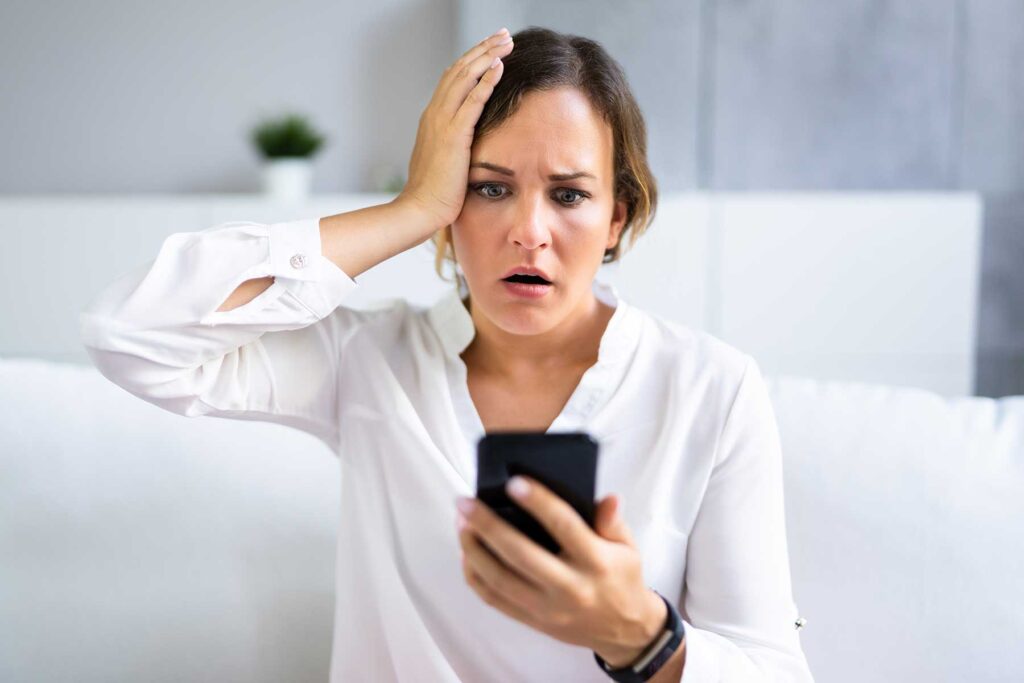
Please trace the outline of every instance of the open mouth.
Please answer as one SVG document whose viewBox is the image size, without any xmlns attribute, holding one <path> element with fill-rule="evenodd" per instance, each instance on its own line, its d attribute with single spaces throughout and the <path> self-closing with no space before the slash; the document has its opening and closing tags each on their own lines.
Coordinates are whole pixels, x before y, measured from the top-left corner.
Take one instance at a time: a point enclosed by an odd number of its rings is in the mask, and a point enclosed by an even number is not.
<svg viewBox="0 0 1024 683">
<path fill-rule="evenodd" d="M 551 282 L 539 276 L 531 275 L 519 275 L 517 274 L 503 279 L 505 282 L 527 284 L 551 285 Z"/>
<path fill-rule="evenodd" d="M 514 297 L 522 299 L 531 299 L 538 300 L 544 297 L 552 290 L 553 286 L 551 282 L 542 277 L 534 275 L 517 274 L 501 279 L 507 292 Z"/>
</svg>

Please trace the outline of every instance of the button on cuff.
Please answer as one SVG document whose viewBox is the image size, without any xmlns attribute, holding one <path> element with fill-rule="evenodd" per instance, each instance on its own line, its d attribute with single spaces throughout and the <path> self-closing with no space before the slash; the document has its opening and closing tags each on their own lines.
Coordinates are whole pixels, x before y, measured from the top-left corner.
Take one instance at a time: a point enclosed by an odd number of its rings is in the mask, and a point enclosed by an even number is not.
<svg viewBox="0 0 1024 683">
<path fill-rule="evenodd" d="M 270 275 L 310 282 L 315 281 L 319 278 L 318 267 L 319 257 L 322 251 L 319 224 L 319 218 L 314 218 L 287 222 L 269 224 L 269 243 Z"/>
</svg>

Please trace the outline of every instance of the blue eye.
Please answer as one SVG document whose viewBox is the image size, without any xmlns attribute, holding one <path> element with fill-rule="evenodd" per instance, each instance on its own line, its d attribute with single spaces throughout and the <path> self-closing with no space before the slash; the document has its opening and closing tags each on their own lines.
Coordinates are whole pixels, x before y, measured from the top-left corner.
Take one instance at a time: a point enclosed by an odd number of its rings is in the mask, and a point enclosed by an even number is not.
<svg viewBox="0 0 1024 683">
<path fill-rule="evenodd" d="M 487 199 L 496 200 L 503 199 L 508 193 L 493 194 L 487 190 L 491 188 L 505 189 L 503 185 L 496 183 L 478 183 L 470 185 L 470 189 L 478 195 Z M 580 200 L 564 201 L 560 199 L 556 199 L 559 203 L 568 208 L 574 207 L 582 203 L 582 199 L 590 198 L 587 193 L 571 188 L 559 188 L 555 193 L 570 194 Z M 485 193 L 480 193 L 482 189 Z"/>
<path fill-rule="evenodd" d="M 473 190 L 479 194 L 479 190 L 482 188 L 500 188 L 503 186 L 493 183 L 483 183 L 472 186 Z M 504 195 L 483 194 L 482 196 L 491 199 L 499 199 Z"/>
<path fill-rule="evenodd" d="M 561 202 L 569 206 L 574 206 L 577 204 L 582 203 L 582 199 L 586 198 L 588 196 L 586 194 L 580 191 L 574 189 L 568 188 L 563 188 L 558 191 L 563 192 L 570 193 L 581 198 L 580 201 Z"/>
</svg>

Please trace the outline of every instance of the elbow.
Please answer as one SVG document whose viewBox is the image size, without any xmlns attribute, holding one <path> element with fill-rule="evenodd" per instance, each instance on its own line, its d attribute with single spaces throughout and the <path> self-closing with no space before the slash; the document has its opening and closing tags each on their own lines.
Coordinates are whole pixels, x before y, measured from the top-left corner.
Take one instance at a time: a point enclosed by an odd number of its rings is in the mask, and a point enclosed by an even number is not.
<svg viewBox="0 0 1024 683">
<path fill-rule="evenodd" d="M 114 323 L 96 321 L 82 314 L 81 331 L 81 341 L 92 364 L 101 375 L 117 386 L 133 395 L 159 407 L 183 416 L 194 416 L 208 413 L 208 408 L 199 399 L 198 382 L 201 368 L 188 368 L 171 365 L 156 358 L 154 354 L 146 352 L 144 345 L 132 342 L 129 336 L 119 334 Z"/>
</svg>

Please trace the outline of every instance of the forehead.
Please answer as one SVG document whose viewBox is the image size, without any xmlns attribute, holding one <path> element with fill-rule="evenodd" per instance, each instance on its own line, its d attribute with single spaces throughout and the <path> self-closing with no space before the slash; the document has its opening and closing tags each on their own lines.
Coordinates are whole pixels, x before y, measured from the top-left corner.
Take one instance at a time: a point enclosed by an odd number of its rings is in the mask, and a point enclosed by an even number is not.
<svg viewBox="0 0 1024 683">
<path fill-rule="evenodd" d="M 503 165 L 516 164 L 530 166 L 531 162 L 551 168 L 569 168 L 594 171 L 601 176 L 610 175 L 613 139 L 611 128 L 600 116 L 583 93 L 570 87 L 546 91 L 533 91 L 524 96 L 518 111 L 473 144 L 473 161 L 482 160 Z"/>
</svg>

